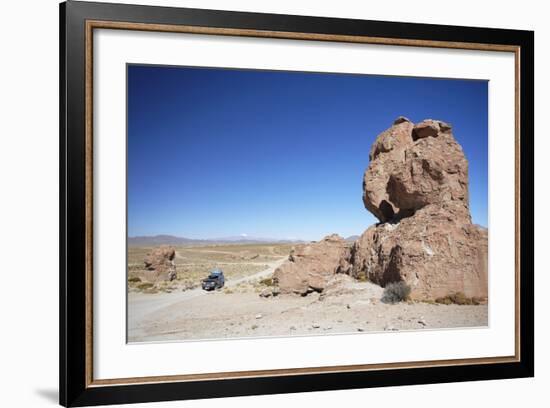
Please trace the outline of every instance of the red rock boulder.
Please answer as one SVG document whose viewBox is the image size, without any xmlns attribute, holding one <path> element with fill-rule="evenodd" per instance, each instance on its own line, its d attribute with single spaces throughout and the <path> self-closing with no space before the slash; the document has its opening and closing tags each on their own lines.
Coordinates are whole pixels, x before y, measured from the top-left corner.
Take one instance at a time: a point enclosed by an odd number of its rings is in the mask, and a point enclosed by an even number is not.
<svg viewBox="0 0 550 408">
<path fill-rule="evenodd" d="M 452 212 L 432 205 L 419 209 L 412 217 L 403 218 L 399 223 L 387 223 L 370 226 L 355 243 L 351 251 L 352 277 L 365 277 L 369 280 L 382 286 L 392 282 L 405 281 L 411 288 L 411 298 L 416 299 L 431 300 L 459 292 L 469 297 L 487 298 L 488 283 L 487 268 L 488 244 L 488 233 L 487 229 L 463 221 Z"/>
<path fill-rule="evenodd" d="M 273 277 L 273 281 L 279 288 L 281 293 L 294 293 L 304 295 L 310 292 L 315 291 L 319 292 L 323 291 L 329 279 L 336 273 L 350 273 L 350 264 L 345 260 L 349 258 L 350 251 L 349 244 L 341 237 L 335 234 L 326 237 L 322 240 L 314 243 L 297 245 L 291 252 L 288 260 L 275 270 Z"/>
<path fill-rule="evenodd" d="M 177 278 L 176 267 L 174 260 L 176 252 L 174 247 L 168 246 L 161 246 L 156 248 L 144 258 L 145 270 L 139 275 L 142 280 L 154 283 L 162 281 L 171 281 Z"/>
</svg>

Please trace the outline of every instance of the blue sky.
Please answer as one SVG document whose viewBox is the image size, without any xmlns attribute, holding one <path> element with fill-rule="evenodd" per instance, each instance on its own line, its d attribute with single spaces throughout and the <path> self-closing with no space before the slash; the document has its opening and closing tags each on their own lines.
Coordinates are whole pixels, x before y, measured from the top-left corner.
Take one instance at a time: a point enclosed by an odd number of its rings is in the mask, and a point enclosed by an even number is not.
<svg viewBox="0 0 550 408">
<path fill-rule="evenodd" d="M 362 201 L 362 176 L 369 163 L 368 152 L 377 135 L 390 126 L 396 117 L 403 115 L 416 122 L 430 117 L 452 123 L 455 137 L 463 147 L 469 163 L 470 203 L 474 222 L 487 227 L 488 82 L 479 81 L 314 73 L 128 65 L 128 236 L 168 234 L 192 238 L 211 238 L 242 235 L 252 237 L 316 239 L 333 232 L 346 236 L 358 234 L 377 221 L 364 207 Z"/>
</svg>

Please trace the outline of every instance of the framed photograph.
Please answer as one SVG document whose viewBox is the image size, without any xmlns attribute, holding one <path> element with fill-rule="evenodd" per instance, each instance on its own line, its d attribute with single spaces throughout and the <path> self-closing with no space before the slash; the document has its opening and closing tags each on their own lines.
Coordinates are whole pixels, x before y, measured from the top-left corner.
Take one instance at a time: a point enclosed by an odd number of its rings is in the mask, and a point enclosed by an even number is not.
<svg viewBox="0 0 550 408">
<path fill-rule="evenodd" d="M 67 1 L 60 6 L 60 204 L 60 403 L 66 407 L 525 377 L 534 376 L 533 265 L 534 185 L 533 151 L 534 33 L 526 31 Z"/>
</svg>

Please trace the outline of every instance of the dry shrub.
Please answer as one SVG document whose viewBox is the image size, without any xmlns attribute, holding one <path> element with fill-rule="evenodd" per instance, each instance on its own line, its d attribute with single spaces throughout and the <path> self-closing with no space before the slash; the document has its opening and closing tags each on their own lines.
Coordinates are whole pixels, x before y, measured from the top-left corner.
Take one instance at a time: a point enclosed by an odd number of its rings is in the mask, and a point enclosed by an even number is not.
<svg viewBox="0 0 550 408">
<path fill-rule="evenodd" d="M 368 282 L 369 280 L 366 274 L 367 273 L 361 273 L 356 276 L 356 280 L 360 282 Z"/>
<path fill-rule="evenodd" d="M 449 295 L 444 297 L 440 297 L 435 299 L 435 302 L 439 304 L 449 305 L 453 303 Z"/>
<path fill-rule="evenodd" d="M 128 278 L 128 282 L 133 283 L 137 283 L 141 282 L 141 279 L 139 277 L 135 276 Z"/>
<path fill-rule="evenodd" d="M 137 285 L 137 288 L 141 290 L 145 290 L 153 288 L 154 284 L 149 282 L 144 282 Z"/>
<path fill-rule="evenodd" d="M 482 299 L 477 297 L 467 297 L 464 293 L 460 292 L 455 292 L 443 297 L 440 297 L 435 300 L 436 303 L 448 305 L 452 304 L 461 305 L 478 305 L 482 303 Z"/>
<path fill-rule="evenodd" d="M 410 294 L 411 290 L 410 286 L 403 281 L 393 282 L 386 285 L 381 301 L 384 303 L 394 304 L 408 299 Z"/>
</svg>

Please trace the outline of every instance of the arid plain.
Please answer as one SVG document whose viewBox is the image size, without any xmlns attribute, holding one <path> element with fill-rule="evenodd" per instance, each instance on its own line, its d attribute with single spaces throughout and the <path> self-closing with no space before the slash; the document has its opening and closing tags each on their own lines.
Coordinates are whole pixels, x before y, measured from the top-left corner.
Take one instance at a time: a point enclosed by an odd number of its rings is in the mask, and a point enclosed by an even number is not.
<svg viewBox="0 0 550 408">
<path fill-rule="evenodd" d="M 247 337 L 310 335 L 350 333 L 377 331 L 425 330 L 442 328 L 486 326 L 487 322 L 487 305 L 464 305 L 411 301 L 389 304 L 382 302 L 383 288 L 373 283 L 359 281 L 343 275 L 322 293 L 311 292 L 307 295 L 287 294 L 265 297 L 271 288 L 273 271 L 286 260 L 293 244 L 247 244 L 215 245 L 191 247 L 177 246 L 175 260 L 177 279 L 153 285 L 137 281 L 138 271 L 144 268 L 143 258 L 154 248 L 148 247 L 129 247 L 128 304 L 128 342 L 137 342 L 240 338 Z M 212 268 L 221 268 L 227 277 L 224 289 L 209 292 L 203 291 L 199 285 Z"/>
</svg>

